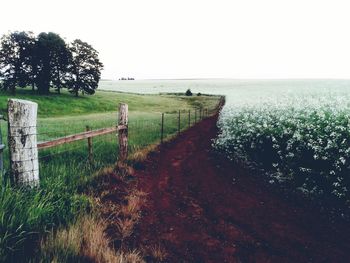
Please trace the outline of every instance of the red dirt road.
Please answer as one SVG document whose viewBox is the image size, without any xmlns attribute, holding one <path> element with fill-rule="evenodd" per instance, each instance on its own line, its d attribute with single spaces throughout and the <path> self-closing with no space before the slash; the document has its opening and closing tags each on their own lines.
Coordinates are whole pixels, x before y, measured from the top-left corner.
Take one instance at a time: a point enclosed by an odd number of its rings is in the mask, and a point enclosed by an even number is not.
<svg viewBox="0 0 350 263">
<path fill-rule="evenodd" d="M 213 151 L 211 145 L 218 131 L 216 127 L 216 116 L 207 119 L 196 125 L 174 140 L 164 145 L 145 162 L 145 169 L 136 171 L 138 179 L 138 188 L 148 193 L 148 205 L 144 209 L 142 218 L 136 230 L 136 242 L 139 246 L 148 247 L 159 244 L 166 249 L 168 254 L 166 262 L 274 262 L 278 263 L 289 262 L 297 263 L 310 262 L 350 262 L 350 225 L 343 223 L 331 223 L 315 209 L 304 203 L 281 198 L 277 192 L 269 190 L 268 186 L 257 178 L 250 175 Z"/>
</svg>

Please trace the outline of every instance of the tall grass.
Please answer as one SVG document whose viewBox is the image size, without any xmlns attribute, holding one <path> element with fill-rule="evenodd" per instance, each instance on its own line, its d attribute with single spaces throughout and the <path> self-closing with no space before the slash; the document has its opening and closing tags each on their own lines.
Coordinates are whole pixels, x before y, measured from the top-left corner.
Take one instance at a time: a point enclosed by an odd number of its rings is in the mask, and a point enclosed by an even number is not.
<svg viewBox="0 0 350 263">
<path fill-rule="evenodd" d="M 36 248 L 36 242 L 38 242 L 39 234 L 59 225 L 68 223 L 77 215 L 90 207 L 90 202 L 87 197 L 68 192 L 66 187 L 59 183 L 53 182 L 49 188 L 43 187 L 39 190 L 18 189 L 11 187 L 7 184 L 3 185 L 0 192 L 0 262 L 23 262 L 25 257 L 32 256 Z"/>
</svg>

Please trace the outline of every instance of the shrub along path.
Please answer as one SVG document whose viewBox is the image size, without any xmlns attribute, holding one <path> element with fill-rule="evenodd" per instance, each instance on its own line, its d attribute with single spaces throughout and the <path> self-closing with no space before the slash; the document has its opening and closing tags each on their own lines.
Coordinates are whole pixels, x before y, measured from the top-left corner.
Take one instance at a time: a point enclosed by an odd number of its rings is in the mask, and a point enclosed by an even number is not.
<svg viewBox="0 0 350 263">
<path fill-rule="evenodd" d="M 145 248 L 161 246 L 166 249 L 168 255 L 165 262 L 297 262 L 350 262 L 350 225 L 345 223 L 332 223 L 314 207 L 300 200 L 281 198 L 281 194 L 271 190 L 269 186 L 257 177 L 249 175 L 242 169 L 216 154 L 211 148 L 212 140 L 218 132 L 216 125 L 217 115 L 205 120 L 184 132 L 174 140 L 165 144 L 156 152 L 150 155 L 142 170 L 138 170 L 134 173 L 138 178 L 138 189 L 149 193 L 148 204 L 144 209 L 142 218 L 135 230 L 135 245 Z"/>
</svg>

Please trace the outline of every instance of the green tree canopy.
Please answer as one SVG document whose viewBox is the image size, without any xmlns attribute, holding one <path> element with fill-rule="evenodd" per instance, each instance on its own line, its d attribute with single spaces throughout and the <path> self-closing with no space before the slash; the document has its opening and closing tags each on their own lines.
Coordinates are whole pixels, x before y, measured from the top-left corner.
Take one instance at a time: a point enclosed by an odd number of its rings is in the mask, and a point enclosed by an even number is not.
<svg viewBox="0 0 350 263">
<path fill-rule="evenodd" d="M 35 38 L 31 32 L 17 32 L 17 31 L 5 35 L 1 38 L 0 59 L 0 76 L 3 82 L 3 88 L 7 90 L 11 90 L 14 95 L 16 86 L 23 87 L 27 85 L 31 82 L 29 77 L 32 67 L 30 58 L 30 54 L 35 44 Z"/>
<path fill-rule="evenodd" d="M 98 53 L 92 46 L 87 43 L 78 39 L 73 41 L 70 47 L 70 50 L 72 54 L 72 62 L 69 70 L 70 74 L 68 85 L 69 90 L 77 96 L 78 96 L 79 91 L 89 94 L 94 94 L 101 76 L 101 70 L 103 69 L 103 65 L 100 61 L 98 57 Z"/>
<path fill-rule="evenodd" d="M 30 32 L 13 32 L 3 36 L 0 41 L 0 85 L 3 89 L 10 90 L 15 94 L 16 87 L 26 87 L 31 84 L 33 92 L 36 86 L 40 94 L 48 94 L 51 88 L 56 88 L 59 94 L 62 88 L 67 88 L 78 97 L 79 91 L 89 94 L 94 94 L 99 82 L 103 66 L 98 57 L 98 52 L 89 44 L 80 40 L 75 40 L 72 44 L 68 46 L 63 38 L 57 34 L 52 32 L 47 33 L 43 32 L 36 37 Z"/>
<path fill-rule="evenodd" d="M 36 83 L 40 94 L 48 94 L 51 86 L 56 87 L 59 92 L 62 86 L 65 82 L 66 74 L 68 74 L 68 70 L 71 58 L 71 54 L 65 42 L 59 35 L 55 33 L 50 32 L 48 33 L 40 33 L 38 37 L 37 44 L 36 53 L 38 65 L 38 74 Z"/>
</svg>

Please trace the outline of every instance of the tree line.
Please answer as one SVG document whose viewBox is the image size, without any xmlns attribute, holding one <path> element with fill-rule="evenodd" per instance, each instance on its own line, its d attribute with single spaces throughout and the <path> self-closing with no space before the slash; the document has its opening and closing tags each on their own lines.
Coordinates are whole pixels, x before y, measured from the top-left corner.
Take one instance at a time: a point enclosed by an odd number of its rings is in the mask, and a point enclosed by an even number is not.
<svg viewBox="0 0 350 263">
<path fill-rule="evenodd" d="M 14 95 L 18 86 L 22 88 L 31 86 L 32 90 L 40 94 L 47 94 L 54 88 L 59 94 L 62 88 L 66 88 L 77 97 L 80 92 L 90 94 L 94 94 L 101 76 L 101 71 L 104 65 L 99 61 L 98 53 L 91 45 L 78 39 L 68 44 L 58 34 L 51 32 L 47 33 L 43 32 L 36 36 L 31 32 L 18 32 L 16 31 L 3 35 L 0 41 L 0 83 L 1 89 L 9 91 Z"/>
</svg>

